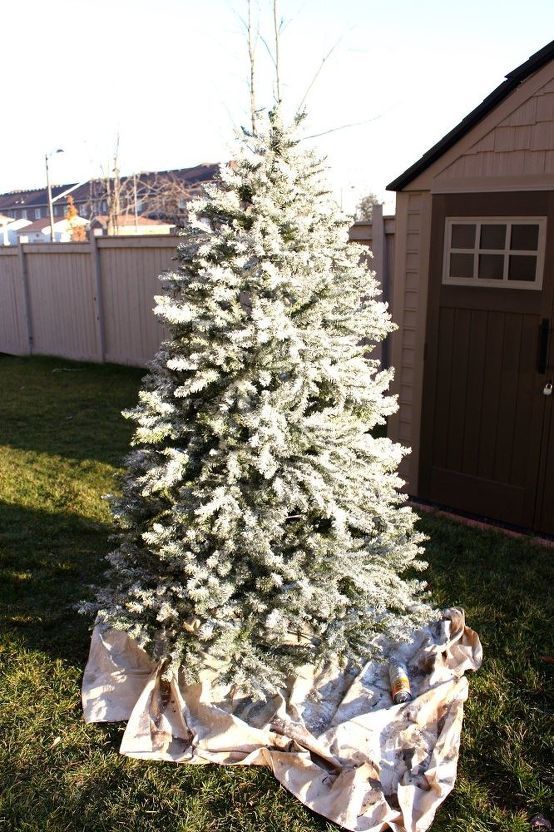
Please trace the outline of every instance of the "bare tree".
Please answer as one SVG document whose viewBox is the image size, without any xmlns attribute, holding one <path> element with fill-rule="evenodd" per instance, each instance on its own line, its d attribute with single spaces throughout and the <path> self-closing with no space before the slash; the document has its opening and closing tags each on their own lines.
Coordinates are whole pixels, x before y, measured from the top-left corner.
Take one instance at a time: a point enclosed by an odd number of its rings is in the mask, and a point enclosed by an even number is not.
<svg viewBox="0 0 554 832">
<path fill-rule="evenodd" d="M 109 165 L 104 169 L 102 178 L 104 197 L 102 201 L 106 203 L 107 229 L 108 235 L 118 234 L 121 217 L 130 213 L 136 213 L 136 190 L 132 177 L 126 177 L 122 178 L 120 172 L 120 137 L 118 132 L 116 138 L 113 156 Z"/>
<path fill-rule="evenodd" d="M 178 226 L 182 225 L 187 213 L 187 203 L 195 196 L 202 192 L 202 183 L 188 183 L 175 172 L 146 173 L 121 176 L 118 169 L 115 169 L 112 176 L 105 174 L 97 180 L 91 180 L 89 187 L 89 214 L 91 222 L 100 219 L 105 226 L 108 235 L 116 234 L 123 223 L 131 225 L 133 216 L 137 227 L 141 217 L 166 220 Z"/>
<path fill-rule="evenodd" d="M 355 216 L 356 220 L 369 222 L 372 220 L 373 206 L 380 204 L 378 197 L 373 193 L 369 193 L 360 200 L 356 208 L 356 214 Z"/>
<path fill-rule="evenodd" d="M 112 155 L 106 164 L 101 167 L 100 178 L 90 181 L 88 213 L 91 222 L 100 219 L 108 235 L 117 234 L 121 225 L 131 226 L 134 218 L 137 229 L 141 217 L 166 220 L 177 226 L 182 226 L 187 215 L 187 204 L 193 197 L 203 193 L 203 182 L 212 178 L 214 174 L 210 171 L 200 174 L 203 181 L 195 182 L 188 181 L 179 170 L 156 172 L 145 172 L 122 176 L 120 170 L 120 140 L 117 134 Z"/>
<path fill-rule="evenodd" d="M 133 177 L 122 177 L 120 171 L 120 137 L 118 132 L 115 139 L 113 153 L 106 163 L 100 166 L 100 177 L 89 180 L 88 215 L 90 221 L 101 219 L 106 226 L 106 230 L 109 235 L 117 234 L 123 216 L 135 213 L 136 216 L 137 195 Z"/>
<path fill-rule="evenodd" d="M 255 59 L 256 43 L 257 37 L 254 37 L 253 32 L 251 0 L 247 0 L 248 11 L 247 18 L 247 32 L 248 44 L 249 66 L 249 81 L 250 103 L 251 124 L 252 134 L 256 136 L 256 107 L 255 84 Z"/>
<path fill-rule="evenodd" d="M 202 183 L 188 183 L 180 176 L 175 171 L 163 172 L 143 175 L 137 178 L 137 189 L 139 196 L 142 213 L 152 217 L 163 219 L 173 222 L 177 227 L 182 225 L 187 213 L 187 204 L 193 197 L 202 193 Z"/>
<path fill-rule="evenodd" d="M 276 96 L 277 105 L 281 103 L 280 81 L 279 49 L 280 34 L 283 21 L 278 21 L 277 0 L 273 0 L 273 15 L 274 37 L 274 56 L 275 74 Z"/>
<path fill-rule="evenodd" d="M 120 161 L 120 143 L 119 134 L 116 135 L 113 154 L 107 162 L 100 166 L 100 176 L 96 179 L 90 179 L 89 186 L 88 214 L 91 222 L 101 219 L 108 235 L 117 234 L 123 217 L 130 214 L 138 217 L 138 204 L 136 180 L 136 176 L 121 176 Z"/>
<path fill-rule="evenodd" d="M 277 0 L 272 0 L 273 34 L 273 47 L 271 47 L 266 39 L 260 34 L 260 38 L 267 51 L 274 68 L 275 98 L 276 103 L 280 104 L 281 94 L 280 61 L 280 37 L 284 26 L 284 22 L 283 18 L 279 19 L 278 15 Z"/>
</svg>

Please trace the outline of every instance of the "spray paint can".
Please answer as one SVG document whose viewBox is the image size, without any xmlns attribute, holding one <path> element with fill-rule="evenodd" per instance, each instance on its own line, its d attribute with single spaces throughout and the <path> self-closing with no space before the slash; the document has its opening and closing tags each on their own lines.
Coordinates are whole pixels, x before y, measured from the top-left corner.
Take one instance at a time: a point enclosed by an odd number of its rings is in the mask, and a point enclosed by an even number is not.
<svg viewBox="0 0 554 832">
<path fill-rule="evenodd" d="M 392 699 L 394 704 L 400 704 L 410 701 L 412 697 L 408 675 L 406 666 L 400 661 L 396 660 L 392 660 L 389 664 L 389 675 Z"/>
</svg>

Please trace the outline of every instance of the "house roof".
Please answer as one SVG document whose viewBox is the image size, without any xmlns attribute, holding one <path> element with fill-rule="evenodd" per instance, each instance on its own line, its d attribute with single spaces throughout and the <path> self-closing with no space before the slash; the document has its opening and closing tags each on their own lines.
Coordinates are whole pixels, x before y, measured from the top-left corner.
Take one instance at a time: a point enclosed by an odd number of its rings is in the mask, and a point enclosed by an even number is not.
<svg viewBox="0 0 554 832">
<path fill-rule="evenodd" d="M 24 227 L 30 226 L 31 221 L 23 218 L 17 219 L 9 218 L 12 220 L 8 223 L 6 223 L 10 231 L 18 231 Z"/>
<path fill-rule="evenodd" d="M 43 231 L 47 226 L 50 227 L 50 222 L 49 218 L 43 218 L 32 222 L 26 225 L 26 226 L 20 230 L 25 233 L 29 232 L 32 233 Z"/>
<path fill-rule="evenodd" d="M 0 210 L 7 209 L 33 207 L 43 206 L 48 204 L 47 188 L 38 188 L 40 189 L 17 190 L 0 194 Z M 53 197 L 57 196 L 72 185 L 58 185 L 52 187 L 52 193 Z"/>
<path fill-rule="evenodd" d="M 41 218 L 19 229 L 23 234 L 42 232 L 50 228 L 50 218 Z M 54 229 L 65 226 L 70 225 L 69 221 L 65 218 L 56 219 L 53 224 Z M 87 225 L 88 221 L 81 217 L 77 216 L 72 218 L 72 223 L 79 225 Z"/>
<path fill-rule="evenodd" d="M 400 191 L 439 158 L 466 134 L 511 93 L 515 89 L 529 77 L 554 58 L 554 39 L 531 56 L 528 60 L 507 74 L 504 81 L 458 124 L 417 161 L 387 186 L 387 190 Z"/>
<path fill-rule="evenodd" d="M 173 180 L 178 180 L 187 186 L 193 186 L 214 179 L 218 174 L 220 165 L 216 163 L 205 163 L 189 168 L 144 172 L 136 175 L 143 185 L 150 185 L 159 177 L 167 177 Z M 12 191 L 0 194 L 0 211 L 8 209 L 44 206 L 48 204 L 47 188 L 42 188 Z M 102 195 L 103 184 L 101 179 L 85 181 L 71 193 L 75 202 L 87 201 L 91 195 L 91 191 L 98 191 L 92 195 L 96 199 Z M 52 194 L 55 198 L 72 187 L 77 183 L 52 186 Z M 121 176 L 122 184 L 133 179 L 133 177 Z"/>
</svg>

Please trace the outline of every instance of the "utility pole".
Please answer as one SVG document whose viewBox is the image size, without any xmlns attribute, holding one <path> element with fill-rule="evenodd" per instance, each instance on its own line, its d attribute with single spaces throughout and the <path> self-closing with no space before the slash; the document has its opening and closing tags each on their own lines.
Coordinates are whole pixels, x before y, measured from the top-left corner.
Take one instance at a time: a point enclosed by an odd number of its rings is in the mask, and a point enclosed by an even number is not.
<svg viewBox="0 0 554 832">
<path fill-rule="evenodd" d="M 50 222 L 50 238 L 52 243 L 54 240 L 54 233 L 53 226 L 54 220 L 53 213 L 52 192 L 49 175 L 48 154 L 45 154 L 46 179 L 47 183 L 48 199 Z"/>
<path fill-rule="evenodd" d="M 134 201 L 134 206 L 135 228 L 135 233 L 138 234 L 138 221 L 137 198 L 137 177 L 135 173 L 133 177 Z"/>
</svg>

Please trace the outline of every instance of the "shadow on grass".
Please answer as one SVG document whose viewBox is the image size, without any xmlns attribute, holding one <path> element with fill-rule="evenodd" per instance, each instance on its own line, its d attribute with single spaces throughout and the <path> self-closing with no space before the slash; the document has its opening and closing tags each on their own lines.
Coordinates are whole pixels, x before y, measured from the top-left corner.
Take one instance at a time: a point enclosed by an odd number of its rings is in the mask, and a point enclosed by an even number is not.
<svg viewBox="0 0 554 832">
<path fill-rule="evenodd" d="M 91 621 L 77 613 L 74 605 L 90 595 L 89 585 L 103 580 L 104 556 L 109 550 L 108 539 L 113 530 L 107 525 L 86 519 L 70 512 L 54 513 L 0 503 L 0 628 L 11 633 L 28 648 L 40 650 L 51 657 L 83 663 L 87 654 Z"/>
<path fill-rule="evenodd" d="M 0 503 L 0 625 L 3 630 L 0 657 L 6 669 L 1 692 L 7 704 L 4 717 L 4 778 L 0 773 L 0 791 L 9 795 L 0 811 L 6 829 L 55 832 L 73 829 L 102 832 L 117 828 L 150 832 L 167 826 L 179 832 L 266 832 L 334 829 L 311 814 L 275 784 L 269 773 L 237 769 L 175 767 L 124 760 L 113 752 L 119 745 L 121 727 L 83 726 L 77 690 L 88 652 L 90 622 L 76 613 L 73 605 L 88 595 L 87 586 L 101 581 L 111 528 L 97 504 L 111 473 L 100 464 L 67 464 L 67 458 L 117 465 L 127 450 L 130 428 L 118 411 L 134 403 L 142 370 L 81 364 L 58 360 L 0 358 L 0 444 L 45 454 L 36 465 L 32 455 L 5 452 L 6 465 L 17 465 L 4 483 L 6 503 Z M 433 832 L 523 832 L 532 813 L 548 810 L 549 796 L 546 776 L 551 766 L 552 668 L 540 661 L 541 654 L 552 654 L 553 552 L 524 539 L 515 540 L 426 515 L 419 526 L 431 536 L 427 545 L 428 577 L 437 606 L 464 606 L 468 624 L 478 630 L 485 648 L 485 665 L 470 681 L 457 786 L 434 822 Z M 50 752 L 52 741 L 58 734 L 63 740 Z"/>
<path fill-rule="evenodd" d="M 0 406 L 0 443 L 16 448 L 78 459 L 92 459 L 112 465 L 119 465 L 128 448 L 132 427 L 121 415 L 121 410 L 135 405 L 140 382 L 146 370 L 107 364 L 102 365 L 73 362 L 55 358 L 0 356 L 0 381 L 2 396 Z"/>
</svg>

